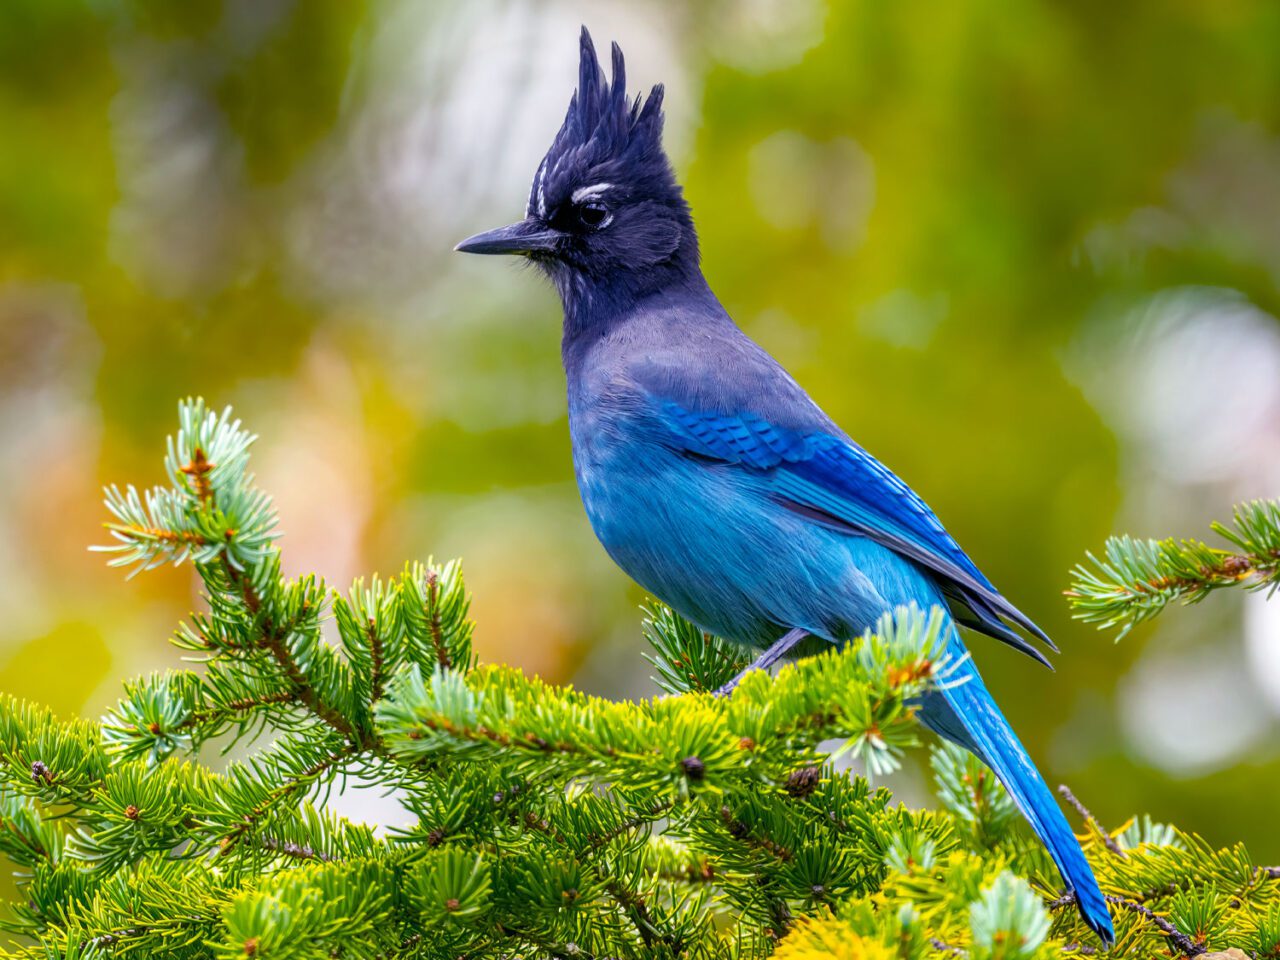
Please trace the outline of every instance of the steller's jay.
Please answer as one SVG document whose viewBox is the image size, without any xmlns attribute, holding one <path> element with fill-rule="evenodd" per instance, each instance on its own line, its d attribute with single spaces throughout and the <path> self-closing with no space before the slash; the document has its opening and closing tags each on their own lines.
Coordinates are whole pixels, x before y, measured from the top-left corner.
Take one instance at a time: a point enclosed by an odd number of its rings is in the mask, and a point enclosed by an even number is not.
<svg viewBox="0 0 1280 960">
<path fill-rule="evenodd" d="M 621 50 L 612 47 L 612 81 L 606 83 L 589 34 L 582 29 L 579 82 L 564 123 L 534 177 L 523 221 L 463 240 L 460 252 L 527 256 L 549 276 L 564 302 L 563 355 L 575 472 L 590 524 L 611 558 L 641 585 L 706 631 L 764 651 L 753 667 L 769 667 L 808 636 L 835 644 L 857 636 L 899 604 L 949 609 L 946 644 L 956 672 L 921 698 L 919 718 L 937 733 L 973 752 L 995 772 L 1052 856 L 1086 921 L 1108 946 L 1115 938 L 1103 895 L 1055 799 L 968 658 L 956 625 L 990 635 L 1047 664 L 1044 655 L 1013 628 L 1019 628 L 1053 646 L 1044 633 L 997 591 L 914 492 L 845 434 L 778 363 L 734 324 L 702 277 L 693 218 L 661 144 L 663 87 L 629 101 Z"/>
</svg>

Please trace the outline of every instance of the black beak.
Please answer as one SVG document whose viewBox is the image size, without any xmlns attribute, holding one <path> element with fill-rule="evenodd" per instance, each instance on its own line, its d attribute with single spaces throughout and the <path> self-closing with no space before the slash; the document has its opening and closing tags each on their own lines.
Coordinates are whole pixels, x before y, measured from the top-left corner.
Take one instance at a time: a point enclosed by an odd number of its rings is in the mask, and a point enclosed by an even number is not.
<svg viewBox="0 0 1280 960">
<path fill-rule="evenodd" d="M 472 236 L 456 245 L 454 249 L 460 252 L 480 254 L 511 254 L 528 255 L 541 252 L 554 252 L 561 234 L 534 219 L 526 219 L 519 222 Z"/>
</svg>

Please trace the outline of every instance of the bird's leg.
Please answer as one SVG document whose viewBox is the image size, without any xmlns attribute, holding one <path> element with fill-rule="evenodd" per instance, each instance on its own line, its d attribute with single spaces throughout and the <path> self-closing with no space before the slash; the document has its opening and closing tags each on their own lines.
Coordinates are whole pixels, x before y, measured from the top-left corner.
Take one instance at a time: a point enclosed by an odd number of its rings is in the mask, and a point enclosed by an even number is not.
<svg viewBox="0 0 1280 960">
<path fill-rule="evenodd" d="M 808 632 L 800 628 L 793 628 L 776 641 L 753 662 L 730 681 L 716 691 L 717 696 L 727 695 L 733 691 L 747 673 L 758 669 L 762 670 L 767 669 L 773 665 L 804 639 L 808 636 Z"/>
</svg>

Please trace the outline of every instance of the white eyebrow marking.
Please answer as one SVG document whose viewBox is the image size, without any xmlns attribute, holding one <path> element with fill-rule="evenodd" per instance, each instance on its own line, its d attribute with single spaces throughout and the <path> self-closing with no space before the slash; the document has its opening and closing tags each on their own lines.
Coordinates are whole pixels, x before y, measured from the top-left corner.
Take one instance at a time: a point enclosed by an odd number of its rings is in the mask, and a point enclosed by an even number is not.
<svg viewBox="0 0 1280 960">
<path fill-rule="evenodd" d="M 612 189 L 614 185 L 610 183 L 600 183 L 590 186 L 582 187 L 574 191 L 571 197 L 571 202 L 576 204 Z"/>
<path fill-rule="evenodd" d="M 547 161 L 544 157 L 535 176 L 534 186 L 526 210 L 526 218 L 532 214 L 534 197 L 536 194 L 539 215 L 546 216 L 546 209 L 544 191 L 544 182 L 546 174 Z"/>
</svg>

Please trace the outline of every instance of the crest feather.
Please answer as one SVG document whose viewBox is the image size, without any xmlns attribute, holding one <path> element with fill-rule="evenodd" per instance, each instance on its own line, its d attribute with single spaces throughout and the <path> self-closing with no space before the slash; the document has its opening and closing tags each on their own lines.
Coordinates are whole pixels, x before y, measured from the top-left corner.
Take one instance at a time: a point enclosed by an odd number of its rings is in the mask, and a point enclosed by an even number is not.
<svg viewBox="0 0 1280 960">
<path fill-rule="evenodd" d="M 632 101 L 627 92 L 624 54 L 616 42 L 611 45 L 611 77 L 606 79 L 589 32 L 584 25 L 580 37 L 580 57 L 577 89 L 571 99 L 565 119 L 534 180 L 529 199 L 528 210 L 546 216 L 548 198 L 554 200 L 575 177 L 580 178 L 599 168 L 629 169 L 634 176 L 671 179 L 670 167 L 661 148 L 663 87 L 656 84 L 647 98 L 639 95 Z"/>
</svg>

